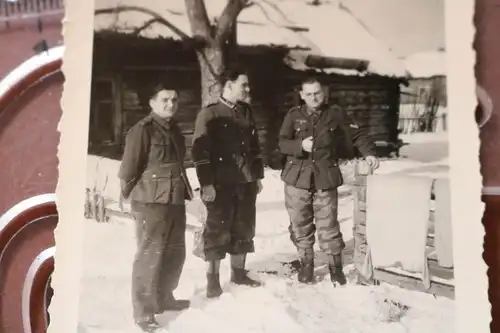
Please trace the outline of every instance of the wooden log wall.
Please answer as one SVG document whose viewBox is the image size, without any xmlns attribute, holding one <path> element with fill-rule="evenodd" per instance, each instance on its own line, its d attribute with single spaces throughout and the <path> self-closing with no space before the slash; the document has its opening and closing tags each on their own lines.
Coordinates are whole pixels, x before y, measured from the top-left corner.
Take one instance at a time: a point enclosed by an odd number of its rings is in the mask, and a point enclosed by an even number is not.
<svg viewBox="0 0 500 333">
<path fill-rule="evenodd" d="M 187 45 L 174 41 L 153 41 L 121 36 L 95 35 L 94 44 L 93 83 L 90 141 L 96 143 L 89 146 L 89 152 L 116 159 L 121 158 L 125 136 L 130 127 L 147 114 L 149 94 L 153 86 L 160 82 L 179 91 L 179 111 L 176 116 L 185 136 L 188 149 L 186 159 L 188 166 L 191 160 L 190 151 L 195 119 L 201 104 L 200 74 L 196 57 Z M 252 94 L 252 103 L 266 164 L 270 155 L 277 150 L 279 129 L 287 111 L 300 103 L 298 91 L 300 87 L 300 80 L 306 73 L 294 71 L 284 65 L 283 58 L 286 50 L 269 47 L 240 48 L 235 61 L 249 72 Z M 397 121 L 399 88 L 397 80 L 378 77 L 348 77 L 336 75 L 325 75 L 325 82 L 328 87 L 328 98 L 333 102 L 344 106 L 347 110 L 377 141 L 397 141 Z"/>
<path fill-rule="evenodd" d="M 329 100 L 333 103 L 343 106 L 361 127 L 366 129 L 367 132 L 374 140 L 388 142 L 392 142 L 397 140 L 397 128 L 393 127 L 397 123 L 399 102 L 398 98 L 399 94 L 399 87 L 396 82 L 392 82 L 389 80 L 376 80 L 364 82 L 361 80 L 357 84 L 338 82 L 332 82 L 329 86 Z"/>
<path fill-rule="evenodd" d="M 367 178 L 371 173 L 369 167 L 363 163 L 356 164 L 355 179 L 353 186 L 353 226 L 354 252 L 353 261 L 358 274 L 358 282 L 361 284 L 377 284 L 384 282 L 398 286 L 403 288 L 425 292 L 454 299 L 454 280 L 453 268 L 446 268 L 439 266 L 434 248 L 434 244 L 433 211 L 431 210 L 430 224 L 429 233 L 427 239 L 427 249 L 429 266 L 431 277 L 431 286 L 428 290 L 424 288 L 421 279 L 419 275 L 408 272 L 395 268 L 374 268 L 373 279 L 368 280 L 362 275 L 364 263 L 366 258 L 368 245 L 366 237 L 366 208 Z"/>
</svg>

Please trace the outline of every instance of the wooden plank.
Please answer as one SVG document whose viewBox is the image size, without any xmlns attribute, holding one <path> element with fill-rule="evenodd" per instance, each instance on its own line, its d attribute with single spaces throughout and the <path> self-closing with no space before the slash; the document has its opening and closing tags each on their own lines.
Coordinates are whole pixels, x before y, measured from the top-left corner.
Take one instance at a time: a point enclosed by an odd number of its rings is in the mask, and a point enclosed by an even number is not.
<svg viewBox="0 0 500 333">
<path fill-rule="evenodd" d="M 427 240 L 426 242 L 427 246 L 432 247 L 434 247 L 434 236 L 430 234 L 427 235 Z"/>
<path fill-rule="evenodd" d="M 446 297 L 451 299 L 455 298 L 454 286 L 448 284 L 444 284 L 437 281 L 432 281 L 430 289 L 426 289 L 423 285 L 422 281 L 418 278 L 401 274 L 396 272 L 388 272 L 390 271 L 376 269 L 374 272 L 374 279 L 376 280 L 385 282 L 405 289 L 418 291 Z"/>
<path fill-rule="evenodd" d="M 359 234 L 355 234 L 354 237 L 354 241 L 353 262 L 357 271 L 362 271 L 364 264 L 366 256 L 367 251 L 366 238 L 363 236 Z"/>
<path fill-rule="evenodd" d="M 422 273 L 415 273 L 406 271 L 400 268 L 394 267 L 385 267 L 383 268 L 376 268 L 375 270 L 383 271 L 399 275 L 404 276 L 410 277 L 418 280 L 422 282 Z M 434 271 L 430 270 L 431 272 L 431 281 L 437 283 L 454 287 L 454 278 L 447 278 L 441 275 L 442 271 Z M 434 266 L 431 267 L 434 269 Z"/>
<path fill-rule="evenodd" d="M 356 222 L 357 223 L 361 225 L 366 225 L 366 212 L 362 211 L 358 209 L 354 213 L 354 218 Z"/>
<path fill-rule="evenodd" d="M 356 175 L 355 177 L 354 184 L 352 184 L 360 187 L 364 187 L 366 188 L 367 183 L 367 177 L 362 175 Z M 365 188 L 365 192 L 366 190 Z"/>
<path fill-rule="evenodd" d="M 428 259 L 429 268 L 431 275 L 432 276 L 441 281 L 449 281 L 451 285 L 455 286 L 454 285 L 454 272 L 453 268 L 447 268 L 443 267 L 438 264 L 437 259 Z"/>
<path fill-rule="evenodd" d="M 357 199 L 358 200 L 360 204 L 357 209 L 361 209 L 361 207 L 367 206 L 366 205 L 367 194 L 366 187 L 362 186 L 356 186 L 355 188 Z M 363 209 L 361 210 L 365 211 L 365 209 Z"/>
<path fill-rule="evenodd" d="M 356 223 L 353 229 L 356 235 L 361 235 L 365 236 L 366 234 L 366 225 L 361 223 Z"/>
</svg>

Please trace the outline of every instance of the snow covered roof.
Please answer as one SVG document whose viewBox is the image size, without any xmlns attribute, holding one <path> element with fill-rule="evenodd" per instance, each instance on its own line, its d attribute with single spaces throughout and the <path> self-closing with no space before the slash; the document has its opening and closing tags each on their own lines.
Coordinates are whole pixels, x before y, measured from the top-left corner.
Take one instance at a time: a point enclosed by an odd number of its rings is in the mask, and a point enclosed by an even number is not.
<svg viewBox="0 0 500 333">
<path fill-rule="evenodd" d="M 323 56 L 366 60 L 370 63 L 367 72 L 380 75 L 401 77 L 407 75 L 404 64 L 380 41 L 373 36 L 347 12 L 342 9 L 337 0 L 325 1 L 319 6 L 308 5 L 308 0 L 258 0 L 255 5 L 243 10 L 238 19 L 237 38 L 240 45 L 250 46 L 255 45 L 272 45 L 308 49 L 310 53 Z M 140 7 L 155 12 L 164 18 L 183 34 L 190 36 L 191 30 L 186 14 L 184 0 L 103 0 L 95 0 L 95 11 L 110 8 L 130 6 Z M 137 11 L 124 11 L 118 14 L 100 14 L 95 16 L 94 27 L 95 31 L 111 30 L 122 33 L 130 33 L 150 20 L 153 16 Z M 153 23 L 137 35 L 148 38 L 169 38 L 180 39 L 181 37 L 171 29 L 160 23 Z M 205 2 L 210 19 L 218 18 L 228 0 L 207 0 Z M 294 53 L 292 63 L 300 67 L 300 56 Z"/>
<path fill-rule="evenodd" d="M 447 74 L 446 61 L 446 55 L 445 51 L 435 50 L 429 51 L 416 53 L 408 57 L 404 60 L 406 67 L 409 73 L 412 77 L 419 78 L 429 78 L 435 76 L 444 76 Z"/>
</svg>

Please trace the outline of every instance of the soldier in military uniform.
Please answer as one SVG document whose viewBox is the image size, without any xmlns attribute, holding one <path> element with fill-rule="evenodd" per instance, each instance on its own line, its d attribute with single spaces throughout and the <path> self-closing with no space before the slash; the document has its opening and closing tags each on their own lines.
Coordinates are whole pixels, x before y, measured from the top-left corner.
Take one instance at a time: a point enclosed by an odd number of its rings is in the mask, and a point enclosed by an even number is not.
<svg viewBox="0 0 500 333">
<path fill-rule="evenodd" d="M 119 173 L 122 195 L 126 199 L 130 198 L 132 210 L 136 221 L 137 250 L 132 273 L 132 297 L 134 318 L 138 326 L 147 331 L 159 327 L 153 315 L 168 311 L 178 311 L 188 308 L 191 303 L 187 300 L 176 300 L 172 294 L 178 285 L 186 255 L 185 241 L 186 223 L 185 199 L 192 199 L 192 191 L 183 164 L 186 149 L 183 136 L 178 126 L 172 117 L 178 108 L 177 92 L 158 86 L 149 102 L 152 112 L 132 127 L 127 134 L 125 148 Z"/>
<path fill-rule="evenodd" d="M 201 238 L 203 249 L 199 255 L 207 262 L 207 298 L 219 297 L 223 292 L 220 285 L 219 273 L 220 261 L 225 258 L 228 252 L 231 256 L 231 281 L 236 284 L 256 287 L 261 283 L 248 277 L 245 268 L 246 254 L 254 252 L 254 243 L 256 216 L 256 197 L 262 188 L 261 180 L 264 175 L 263 165 L 257 133 L 249 104 L 249 84 L 247 75 L 242 72 L 232 71 L 226 74 L 222 95 L 217 103 L 209 105 L 201 110 L 196 119 L 192 154 L 201 188 L 202 199 L 207 211 L 207 215 Z"/>
<path fill-rule="evenodd" d="M 347 282 L 343 272 L 342 251 L 345 247 L 337 216 L 338 198 L 337 188 L 344 183 L 338 164 L 339 158 L 345 156 L 354 157 L 354 144 L 374 170 L 380 164 L 374 154 L 374 144 L 360 129 L 341 107 L 326 104 L 323 89 L 319 81 L 313 77 L 302 82 L 301 97 L 306 104 L 291 109 L 285 116 L 279 136 L 280 151 L 287 157 L 280 177 L 285 182 L 285 204 L 290 220 L 289 230 L 291 239 L 297 248 L 301 264 L 298 280 L 303 283 L 311 283 L 314 278 L 314 255 L 315 231 L 317 230 L 320 249 L 328 255 L 330 276 L 333 283 L 343 285 Z"/>
</svg>

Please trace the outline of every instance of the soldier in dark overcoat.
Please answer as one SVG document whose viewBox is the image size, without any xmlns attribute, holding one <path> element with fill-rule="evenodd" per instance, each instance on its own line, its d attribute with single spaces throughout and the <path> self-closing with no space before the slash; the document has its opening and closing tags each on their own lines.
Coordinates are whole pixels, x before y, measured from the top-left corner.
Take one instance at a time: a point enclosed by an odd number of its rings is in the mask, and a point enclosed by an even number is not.
<svg viewBox="0 0 500 333">
<path fill-rule="evenodd" d="M 285 184 L 285 204 L 290 220 L 290 236 L 298 251 L 301 267 L 298 276 L 299 282 L 310 283 L 314 278 L 314 255 L 315 233 L 317 229 L 320 249 L 328 255 L 330 276 L 333 283 L 346 284 L 346 278 L 343 272 L 342 251 L 345 247 L 337 216 L 338 198 L 338 187 L 344 183 L 338 163 L 340 157 L 354 156 L 356 146 L 374 170 L 380 164 L 375 156 L 375 145 L 340 106 L 326 104 L 323 87 L 317 79 L 310 78 L 302 82 L 300 94 L 305 103 L 301 106 L 294 107 L 285 116 L 279 135 L 279 148 L 286 158 L 281 177 Z"/>
<path fill-rule="evenodd" d="M 165 311 L 179 311 L 189 307 L 189 300 L 176 300 L 172 292 L 177 288 L 185 260 L 186 254 L 185 242 L 186 222 L 185 200 L 192 200 L 192 191 L 183 164 L 186 149 L 184 138 L 173 116 L 178 108 L 178 97 L 175 91 L 158 86 L 149 101 L 152 112 L 132 127 L 127 133 L 125 147 L 119 174 L 123 199 L 131 199 L 131 207 L 136 223 L 137 250 L 132 271 L 132 296 L 134 320 L 145 331 L 159 327 L 154 316 Z"/>
<path fill-rule="evenodd" d="M 256 219 L 256 198 L 262 187 L 261 180 L 264 176 L 262 157 L 256 127 L 248 101 L 250 89 L 247 75 L 235 69 L 225 74 L 222 95 L 218 101 L 202 109 L 196 117 L 192 154 L 201 188 L 202 199 L 207 211 L 206 221 L 201 235 L 202 251 L 198 255 L 207 262 L 207 298 L 218 297 L 222 292 L 219 276 L 220 261 L 229 253 L 231 257 L 231 281 L 237 284 L 258 287 L 261 282 L 251 279 L 247 274 L 245 268 L 246 254 L 254 252 L 253 239 L 255 235 Z"/>
</svg>

